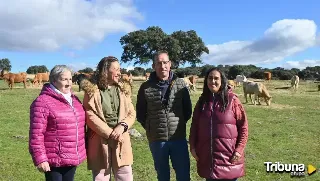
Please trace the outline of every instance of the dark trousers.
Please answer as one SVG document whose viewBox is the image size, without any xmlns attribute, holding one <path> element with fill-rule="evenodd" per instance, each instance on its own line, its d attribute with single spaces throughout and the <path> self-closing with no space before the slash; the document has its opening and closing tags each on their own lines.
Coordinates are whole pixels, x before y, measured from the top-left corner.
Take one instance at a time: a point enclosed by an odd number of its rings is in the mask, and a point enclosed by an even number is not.
<svg viewBox="0 0 320 181">
<path fill-rule="evenodd" d="M 176 181 L 190 181 L 190 161 L 188 148 L 187 141 L 185 140 L 177 140 L 173 141 L 157 141 L 149 143 L 149 146 L 153 157 L 155 170 L 156 170 L 157 174 L 158 181 L 170 181 L 170 172 L 169 157 L 170 157 L 173 169 L 175 170 L 176 176 Z"/>
<path fill-rule="evenodd" d="M 45 175 L 46 181 L 74 181 L 74 177 L 76 169 L 76 166 L 71 166 L 69 167 L 50 167 L 51 171 L 47 172 L 45 172 Z"/>
</svg>

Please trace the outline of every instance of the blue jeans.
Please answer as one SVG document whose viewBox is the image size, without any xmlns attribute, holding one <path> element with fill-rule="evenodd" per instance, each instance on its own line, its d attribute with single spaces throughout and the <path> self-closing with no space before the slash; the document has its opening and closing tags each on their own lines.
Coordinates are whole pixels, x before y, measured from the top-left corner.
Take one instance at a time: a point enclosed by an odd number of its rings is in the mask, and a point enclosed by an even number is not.
<svg viewBox="0 0 320 181">
<path fill-rule="evenodd" d="M 236 179 L 206 179 L 206 181 L 237 181 L 237 177 Z"/>
<path fill-rule="evenodd" d="M 176 140 L 172 141 L 157 141 L 149 143 L 149 146 L 153 157 L 155 170 L 156 170 L 157 174 L 158 181 L 170 181 L 170 174 L 169 155 L 171 160 L 172 166 L 175 171 L 176 175 L 176 181 L 190 181 L 190 160 L 187 141 L 185 140 Z"/>
</svg>

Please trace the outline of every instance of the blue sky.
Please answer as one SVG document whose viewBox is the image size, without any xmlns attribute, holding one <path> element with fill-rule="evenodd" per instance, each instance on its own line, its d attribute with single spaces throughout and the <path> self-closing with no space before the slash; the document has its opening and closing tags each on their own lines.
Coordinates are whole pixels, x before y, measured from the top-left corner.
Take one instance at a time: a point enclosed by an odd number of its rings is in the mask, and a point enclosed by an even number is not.
<svg viewBox="0 0 320 181">
<path fill-rule="evenodd" d="M 211 54 L 202 56 L 204 62 L 210 64 L 254 64 L 258 66 L 271 68 L 279 66 L 288 68 L 320 65 L 319 36 L 319 31 L 317 27 L 320 23 L 320 17 L 316 13 L 320 8 L 320 4 L 310 0 L 302 1 L 289 0 L 276 1 L 272 0 L 261 2 L 250 0 L 236 1 L 221 1 L 203 0 L 193 1 L 171 0 L 156 1 L 138 0 L 97 0 L 93 1 L 77 0 L 65 0 L 60 2 L 53 0 L 31 0 L 26 4 L 19 4 L 19 0 L 13 0 L 0 4 L 0 21 L 3 26 L 0 29 L 0 58 L 9 58 L 12 64 L 12 72 L 25 71 L 32 65 L 45 65 L 50 69 L 57 64 L 66 64 L 77 70 L 87 67 L 94 67 L 102 57 L 112 55 L 121 58 L 122 48 L 119 42 L 120 37 L 131 31 L 139 29 L 145 29 L 149 26 L 159 26 L 168 34 L 178 30 L 195 30 L 209 48 Z M 133 66 L 130 64 L 121 64 L 124 68 Z"/>
</svg>

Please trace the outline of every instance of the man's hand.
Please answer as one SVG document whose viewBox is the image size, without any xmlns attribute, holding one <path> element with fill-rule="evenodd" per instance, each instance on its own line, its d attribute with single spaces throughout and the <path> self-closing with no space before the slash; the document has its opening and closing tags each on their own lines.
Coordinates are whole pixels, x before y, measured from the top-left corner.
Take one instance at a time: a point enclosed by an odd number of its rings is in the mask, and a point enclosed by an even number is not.
<svg viewBox="0 0 320 181">
<path fill-rule="evenodd" d="M 124 126 L 123 126 L 119 124 L 120 125 L 118 125 L 114 128 L 112 134 L 111 132 L 110 138 L 118 141 L 122 140 L 119 138 L 122 138 L 122 135 L 124 131 Z"/>
<path fill-rule="evenodd" d="M 51 171 L 50 168 L 50 167 L 48 162 L 44 162 L 40 163 L 37 167 L 37 169 L 41 172 L 46 172 Z"/>
<path fill-rule="evenodd" d="M 241 159 L 241 154 L 237 152 L 234 152 L 233 157 L 232 155 L 231 162 L 233 163 L 239 161 L 240 157 Z"/>
<path fill-rule="evenodd" d="M 199 159 L 194 148 L 193 150 L 192 148 L 191 153 L 193 157 L 194 157 L 197 162 Z"/>
</svg>

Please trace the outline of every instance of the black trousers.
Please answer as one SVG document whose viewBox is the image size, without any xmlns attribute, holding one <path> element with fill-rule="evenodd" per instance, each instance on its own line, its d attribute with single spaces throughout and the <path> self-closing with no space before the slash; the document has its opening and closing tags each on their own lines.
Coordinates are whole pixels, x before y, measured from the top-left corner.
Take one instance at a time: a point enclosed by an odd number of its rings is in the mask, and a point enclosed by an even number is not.
<svg viewBox="0 0 320 181">
<path fill-rule="evenodd" d="M 45 172 L 45 175 L 46 181 L 74 181 L 74 177 L 76 169 L 76 166 L 71 166 L 69 167 L 50 167 L 51 171 L 49 172 Z"/>
</svg>

